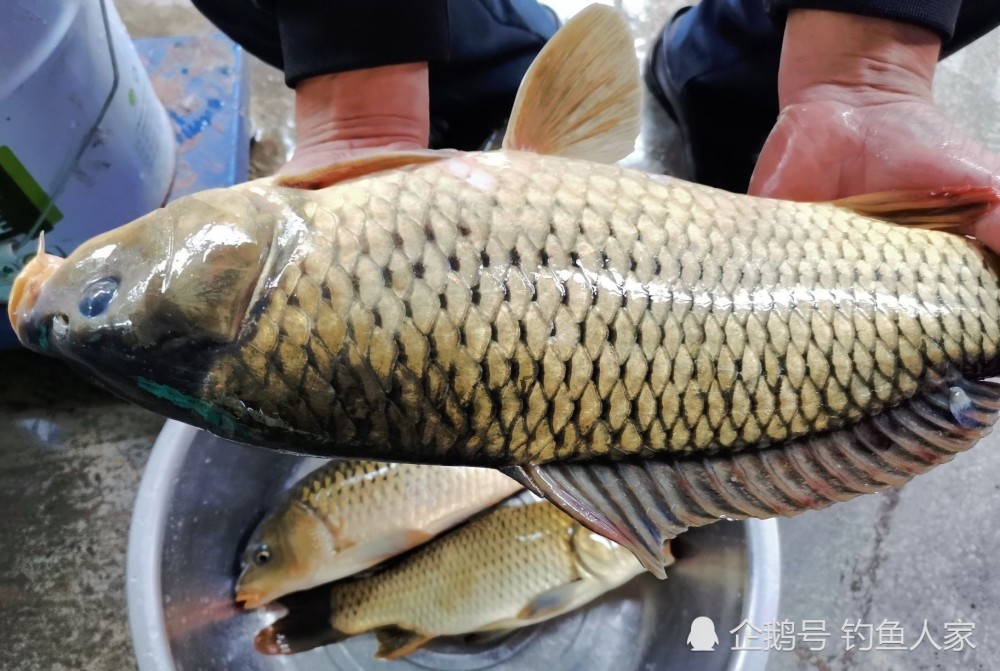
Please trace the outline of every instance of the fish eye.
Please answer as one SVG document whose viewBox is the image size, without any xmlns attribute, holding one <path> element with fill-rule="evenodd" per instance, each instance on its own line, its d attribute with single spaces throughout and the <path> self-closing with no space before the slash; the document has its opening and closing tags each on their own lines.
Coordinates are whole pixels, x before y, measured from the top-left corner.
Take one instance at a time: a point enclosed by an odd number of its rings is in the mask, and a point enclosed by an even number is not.
<svg viewBox="0 0 1000 671">
<path fill-rule="evenodd" d="M 266 564 L 271 558 L 271 553 L 270 548 L 266 545 L 260 545 L 256 550 L 253 557 L 255 564 L 260 565 Z"/>
<path fill-rule="evenodd" d="M 116 278 L 106 277 L 91 282 L 83 291 L 79 305 L 79 311 L 84 317 L 91 318 L 99 316 L 104 313 L 117 293 L 119 282 Z"/>
</svg>

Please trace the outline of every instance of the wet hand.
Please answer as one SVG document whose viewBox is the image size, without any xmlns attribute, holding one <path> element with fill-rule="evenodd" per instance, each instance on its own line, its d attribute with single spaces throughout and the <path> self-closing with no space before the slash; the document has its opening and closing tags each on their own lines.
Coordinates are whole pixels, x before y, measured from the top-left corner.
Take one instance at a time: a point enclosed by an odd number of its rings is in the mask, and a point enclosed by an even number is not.
<svg viewBox="0 0 1000 671">
<path fill-rule="evenodd" d="M 429 138 L 429 92 L 427 63 L 414 63 L 323 75 L 303 80 L 295 89 L 296 148 L 292 158 L 278 171 L 279 175 L 297 174 L 344 160 L 375 149 L 407 150 L 427 148 Z"/>
<path fill-rule="evenodd" d="M 802 9 L 789 14 L 778 85 L 782 112 L 763 149 L 749 188 L 752 194 L 804 201 L 828 200 L 857 194 L 899 189 L 936 189 L 969 185 L 1000 187 L 1000 156 L 985 149 L 954 126 L 932 102 L 931 85 L 941 41 L 930 31 L 878 19 Z M 1000 208 L 995 208 L 976 225 L 975 236 L 996 251 L 1000 251 Z"/>
</svg>

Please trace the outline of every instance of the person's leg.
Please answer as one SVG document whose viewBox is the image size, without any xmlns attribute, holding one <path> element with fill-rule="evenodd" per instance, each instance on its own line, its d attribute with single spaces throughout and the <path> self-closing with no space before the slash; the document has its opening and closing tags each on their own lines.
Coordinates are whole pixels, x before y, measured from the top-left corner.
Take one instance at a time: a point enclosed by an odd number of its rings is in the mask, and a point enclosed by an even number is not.
<svg viewBox="0 0 1000 671">
<path fill-rule="evenodd" d="M 278 28 L 273 16 L 259 9 L 252 0 L 191 0 L 194 6 L 221 31 L 247 51 L 268 64 L 279 69 L 283 69 L 283 59 Z"/>
<path fill-rule="evenodd" d="M 448 62 L 430 64 L 431 146 L 469 150 L 478 149 L 509 114 L 519 85 L 528 67 L 559 25 L 556 15 L 548 8 L 535 0 L 463 0 L 449 3 L 450 32 L 450 57 Z"/>
<path fill-rule="evenodd" d="M 517 89 L 527 69 L 560 24 L 554 12 L 536 0 L 457 0 L 449 3 L 449 60 L 430 63 L 431 147 L 438 148 L 478 149 L 498 126 L 502 125 L 512 106 Z M 278 25 L 275 17 L 258 9 L 253 0 L 193 0 L 196 7 L 221 30 L 251 53 L 277 68 L 282 68 L 283 61 Z"/>
<path fill-rule="evenodd" d="M 996 0 L 963 0 L 952 40 L 942 48 L 942 58 L 962 48 L 991 31 L 1000 25 L 1000 3 Z"/>
<path fill-rule="evenodd" d="M 746 192 L 758 154 L 778 114 L 777 77 L 783 29 L 766 14 L 764 0 L 703 0 L 700 4 L 681 14 L 665 27 L 651 53 L 646 75 L 648 87 L 682 128 L 690 155 L 695 181 L 737 192 Z M 1000 3 L 995 0 L 965 0 L 960 11 L 953 39 L 942 47 L 943 58 L 1000 25 Z"/>
<path fill-rule="evenodd" d="M 703 0 L 700 4 L 676 15 L 663 31 L 651 50 L 646 72 L 647 86 L 680 125 L 688 151 L 693 181 L 737 192 L 746 191 L 757 156 L 777 116 L 777 74 L 782 38 L 782 31 L 765 12 L 763 0 Z"/>
</svg>

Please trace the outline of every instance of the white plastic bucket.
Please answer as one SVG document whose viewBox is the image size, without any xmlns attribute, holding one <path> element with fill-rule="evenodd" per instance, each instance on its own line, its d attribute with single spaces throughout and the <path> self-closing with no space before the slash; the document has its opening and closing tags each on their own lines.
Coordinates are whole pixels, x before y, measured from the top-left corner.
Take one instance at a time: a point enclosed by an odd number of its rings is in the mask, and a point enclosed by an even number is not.
<svg viewBox="0 0 1000 671">
<path fill-rule="evenodd" d="M 35 251 L 38 234 L 44 230 L 47 251 L 64 255 L 89 238 L 141 216 L 162 204 L 168 194 L 176 162 L 176 145 L 170 123 L 111 0 L 4 0 L 0 31 L 0 302 L 6 302 L 12 280 Z"/>
</svg>

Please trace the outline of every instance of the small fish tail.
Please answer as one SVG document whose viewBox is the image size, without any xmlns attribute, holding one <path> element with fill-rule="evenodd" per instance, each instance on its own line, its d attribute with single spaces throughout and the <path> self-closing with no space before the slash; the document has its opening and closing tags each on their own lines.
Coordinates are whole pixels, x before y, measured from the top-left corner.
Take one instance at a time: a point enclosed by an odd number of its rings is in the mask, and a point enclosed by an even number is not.
<svg viewBox="0 0 1000 671">
<path fill-rule="evenodd" d="M 334 628 L 331 623 L 333 612 L 329 587 L 324 587 L 293 594 L 279 600 L 278 603 L 287 608 L 288 613 L 257 633 L 254 639 L 254 647 L 259 653 L 267 655 L 289 655 L 336 643 L 346 639 L 349 635 Z"/>
</svg>

